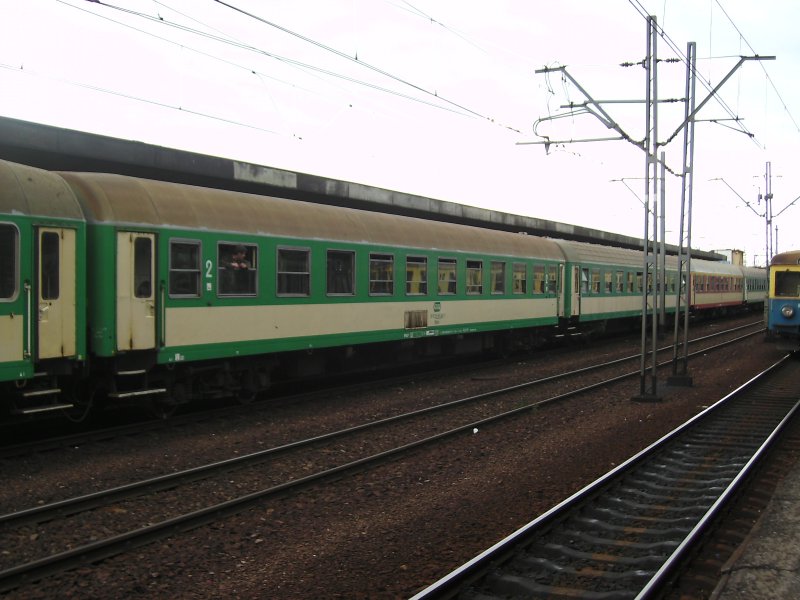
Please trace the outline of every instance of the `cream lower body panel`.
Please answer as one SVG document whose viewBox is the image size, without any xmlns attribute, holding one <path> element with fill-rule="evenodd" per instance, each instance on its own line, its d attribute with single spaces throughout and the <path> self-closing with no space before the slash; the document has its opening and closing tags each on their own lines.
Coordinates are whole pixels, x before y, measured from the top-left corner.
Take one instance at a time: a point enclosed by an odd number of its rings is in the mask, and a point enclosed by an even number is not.
<svg viewBox="0 0 800 600">
<path fill-rule="evenodd" d="M 331 335 L 360 332 L 397 330 L 405 328 L 405 312 L 428 310 L 427 328 L 467 325 L 486 322 L 499 322 L 541 318 L 556 315 L 556 299 L 519 299 L 468 301 L 345 303 L 316 305 L 260 305 L 250 306 L 169 308 L 165 316 L 165 341 L 167 347 Z"/>
<path fill-rule="evenodd" d="M 0 362 L 22 361 L 24 357 L 24 329 L 24 325 L 22 316 L 0 316 Z"/>
</svg>

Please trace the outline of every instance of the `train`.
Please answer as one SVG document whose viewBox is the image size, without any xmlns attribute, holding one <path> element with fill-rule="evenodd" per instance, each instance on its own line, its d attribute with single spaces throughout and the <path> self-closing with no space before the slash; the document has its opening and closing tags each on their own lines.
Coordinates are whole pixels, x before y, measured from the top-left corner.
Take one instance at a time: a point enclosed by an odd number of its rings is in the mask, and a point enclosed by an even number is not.
<svg viewBox="0 0 800 600">
<path fill-rule="evenodd" d="M 800 249 L 776 254 L 770 262 L 769 273 L 769 290 L 767 308 L 767 334 L 769 339 L 776 341 L 781 348 L 794 351 L 800 349 Z"/>
<path fill-rule="evenodd" d="M 55 172 L 0 160 L 0 410 L 5 418 L 30 418 L 54 411 L 80 421 L 97 405 L 142 403 L 164 417 L 190 400 L 234 397 L 246 403 L 281 379 L 366 368 L 442 355 L 536 347 L 554 337 L 601 331 L 641 321 L 643 285 L 655 285 L 644 276 L 640 251 L 279 198 L 103 173 Z M 692 260 L 690 305 L 693 311 L 740 310 L 764 305 L 767 286 L 766 271 L 710 261 Z M 666 275 L 667 311 L 674 312 L 677 277 L 677 259 L 668 256 Z"/>
</svg>

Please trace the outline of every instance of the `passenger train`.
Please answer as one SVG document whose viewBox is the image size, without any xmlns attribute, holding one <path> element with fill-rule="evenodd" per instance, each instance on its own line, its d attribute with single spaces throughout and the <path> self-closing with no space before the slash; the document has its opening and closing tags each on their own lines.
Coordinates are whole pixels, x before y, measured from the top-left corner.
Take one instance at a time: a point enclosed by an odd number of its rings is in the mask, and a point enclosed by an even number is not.
<svg viewBox="0 0 800 600">
<path fill-rule="evenodd" d="M 769 276 L 769 297 L 767 311 L 767 324 L 768 336 L 776 340 L 782 348 L 793 350 L 800 350 L 800 251 L 795 250 L 778 254 L 774 256 L 770 263 Z"/>
<path fill-rule="evenodd" d="M 277 198 L 106 174 L 47 171 L 0 160 L 0 410 L 5 416 L 61 411 L 78 420 L 96 403 L 147 402 L 164 414 L 193 399 L 237 396 L 245 402 L 278 379 L 426 356 L 535 345 L 567 331 L 595 331 L 641 321 L 643 276 L 642 252 Z M 693 259 L 690 306 L 695 311 L 737 309 L 764 305 L 767 282 L 764 271 Z M 674 312 L 677 277 L 674 257 L 667 267 L 667 309 Z"/>
</svg>

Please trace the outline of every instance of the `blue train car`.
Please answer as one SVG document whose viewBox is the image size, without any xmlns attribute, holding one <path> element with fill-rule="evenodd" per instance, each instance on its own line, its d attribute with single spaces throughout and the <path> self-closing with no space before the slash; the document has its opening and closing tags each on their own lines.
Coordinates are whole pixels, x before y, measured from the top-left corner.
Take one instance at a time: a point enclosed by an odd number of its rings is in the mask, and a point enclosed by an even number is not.
<svg viewBox="0 0 800 600">
<path fill-rule="evenodd" d="M 768 323 L 768 336 L 777 339 L 782 346 L 796 351 L 800 345 L 800 250 L 780 253 L 771 260 L 769 278 Z"/>
</svg>

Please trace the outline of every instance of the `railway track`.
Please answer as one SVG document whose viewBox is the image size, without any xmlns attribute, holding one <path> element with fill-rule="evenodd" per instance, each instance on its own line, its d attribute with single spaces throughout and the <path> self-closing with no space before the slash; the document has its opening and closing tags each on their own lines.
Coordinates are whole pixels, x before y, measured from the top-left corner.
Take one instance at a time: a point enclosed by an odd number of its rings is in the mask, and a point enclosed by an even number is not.
<svg viewBox="0 0 800 600">
<path fill-rule="evenodd" d="M 92 428 L 64 435 L 60 434 L 44 438 L 35 436 L 23 442 L 0 445 L 0 459 L 4 459 L 63 448 L 77 447 L 112 439 L 145 434 L 206 421 L 217 421 L 233 416 L 247 419 L 274 408 L 276 402 L 285 404 L 320 401 L 331 395 L 355 393 L 361 389 L 374 387 L 376 382 L 340 385 L 332 388 L 281 395 L 268 403 L 255 403 L 242 406 L 227 406 L 178 415 L 167 419 L 145 420 L 138 416 L 135 422 L 100 428 Z M 748 331 L 762 331 L 763 319 L 698 337 L 690 340 L 692 348 L 705 347 L 718 339 Z M 580 372 L 598 371 L 635 362 L 640 359 L 640 353 L 588 366 L 579 371 L 560 374 L 550 381 L 571 377 Z M 409 379 L 409 375 L 401 375 L 393 378 L 380 380 L 378 384 L 384 386 L 405 384 Z M 442 370 L 415 372 L 412 377 L 417 382 L 427 377 L 433 378 L 441 376 Z M 485 368 L 480 365 L 460 366 L 444 370 L 444 372 L 468 372 L 474 374 L 476 368 Z M 672 351 L 672 345 L 659 348 L 658 352 L 667 355 Z M 0 439 L 9 439 L 7 434 Z M 536 383 L 546 383 L 542 380 Z"/>
<path fill-rule="evenodd" d="M 89 537 L 102 537 L 92 533 L 91 513 L 112 511 L 119 514 L 118 524 L 126 528 L 89 543 L 78 537 L 71 539 L 68 550 L 62 552 L 32 543 L 26 543 L 26 563 L 13 566 L 3 559 L 0 575 L 0 590 L 9 589 L 52 573 L 97 560 L 213 522 L 269 499 L 292 494 L 311 486 L 386 462 L 426 444 L 430 444 L 528 412 L 537 407 L 628 377 L 638 375 L 635 371 L 531 403 L 520 404 L 519 394 L 567 376 L 562 375 L 526 383 L 325 434 L 247 455 L 98 492 L 0 516 L 0 532 L 7 540 L 17 536 L 30 540 L 61 539 L 58 530 L 89 531 Z M 190 505 L 195 485 L 209 485 L 219 489 L 219 503 L 199 507 Z M 151 506 L 173 506 L 174 516 L 160 520 L 148 511 Z M 594 368 L 618 368 L 619 359 Z M 80 515 L 80 527 L 75 527 L 70 515 Z M 44 525 L 56 527 L 52 534 L 43 533 Z M 105 528 L 98 524 L 94 529 L 101 531 Z M 620 360 L 636 360 L 635 356 Z M 735 343 L 740 337 L 725 343 Z M 585 374 L 586 368 L 576 373 Z"/>
<path fill-rule="evenodd" d="M 415 596 L 413 600 L 429 600 L 459 597 L 485 600 L 519 598 L 586 598 L 595 600 L 656 597 L 676 575 L 722 511 L 757 468 L 763 457 L 797 412 L 800 394 L 800 363 L 787 357 L 696 417 L 546 513 Z"/>
</svg>

